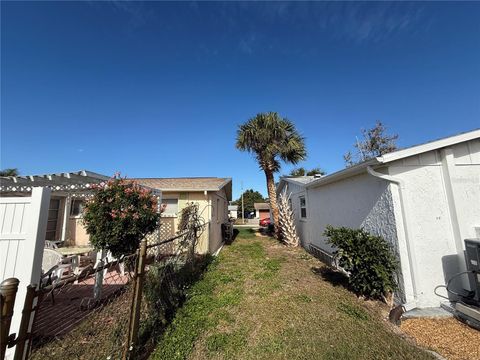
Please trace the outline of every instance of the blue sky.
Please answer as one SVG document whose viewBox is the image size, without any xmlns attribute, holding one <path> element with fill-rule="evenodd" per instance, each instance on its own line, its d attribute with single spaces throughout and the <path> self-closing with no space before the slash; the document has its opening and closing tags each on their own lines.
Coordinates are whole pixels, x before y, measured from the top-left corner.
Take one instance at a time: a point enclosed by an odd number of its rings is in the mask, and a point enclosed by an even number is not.
<svg viewBox="0 0 480 360">
<path fill-rule="evenodd" d="M 370 127 L 379 119 L 399 135 L 398 145 L 404 147 L 480 127 L 480 3 L 417 2 L 413 3 L 372 2 L 310 3 L 265 2 L 227 3 L 91 2 L 1 2 L 1 168 L 18 167 L 23 175 L 87 169 L 108 175 L 118 171 L 131 177 L 223 176 L 234 179 L 234 198 L 240 194 L 240 185 L 266 193 L 264 177 L 251 155 L 237 151 L 234 146 L 237 126 L 259 112 L 276 111 L 292 120 L 305 137 L 309 155 L 303 166 L 320 166 L 331 173 L 344 167 L 342 155 L 351 148 L 361 128 Z M 284 166 L 281 173 L 287 173 L 293 166 Z"/>
</svg>

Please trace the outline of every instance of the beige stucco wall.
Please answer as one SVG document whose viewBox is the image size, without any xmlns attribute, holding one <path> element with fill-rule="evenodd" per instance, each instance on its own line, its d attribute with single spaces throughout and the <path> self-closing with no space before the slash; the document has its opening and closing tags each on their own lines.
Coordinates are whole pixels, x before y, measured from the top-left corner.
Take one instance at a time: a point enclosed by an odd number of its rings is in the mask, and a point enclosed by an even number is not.
<svg viewBox="0 0 480 360">
<path fill-rule="evenodd" d="M 205 194 L 203 191 L 195 192 L 163 192 L 161 196 L 165 199 L 178 198 L 178 211 L 177 215 L 171 216 L 163 216 L 164 220 L 169 222 L 173 221 L 173 232 L 177 231 L 180 218 L 179 214 L 181 210 L 187 203 L 192 202 L 198 203 L 200 215 L 204 220 L 206 224 L 198 242 L 196 250 L 199 254 L 213 253 L 219 248 L 223 242 L 221 228 L 221 224 L 228 221 L 228 203 L 225 190 L 223 189 L 217 192 L 209 192 Z M 76 218 L 70 217 L 68 226 L 67 239 L 69 240 L 68 244 L 72 246 L 84 246 L 89 244 L 89 237 L 84 228 L 79 217 Z"/>
<path fill-rule="evenodd" d="M 185 207 L 187 203 L 192 202 L 196 202 L 199 206 L 199 211 L 205 222 L 207 224 L 204 228 L 204 230 L 201 235 L 196 248 L 197 253 L 204 254 L 209 252 L 209 223 L 211 214 L 209 194 L 205 194 L 203 191 L 199 192 L 167 192 L 163 191 L 162 195 L 164 199 L 178 198 L 178 211 L 177 215 L 173 216 L 174 225 L 175 232 L 177 230 L 180 218 L 180 211 Z M 172 216 L 168 217 L 172 218 Z"/>
<path fill-rule="evenodd" d="M 66 240 L 68 241 L 68 246 L 89 246 L 89 236 L 86 231 L 82 223 L 81 217 L 71 217 L 67 220 L 69 221 Z"/>
</svg>

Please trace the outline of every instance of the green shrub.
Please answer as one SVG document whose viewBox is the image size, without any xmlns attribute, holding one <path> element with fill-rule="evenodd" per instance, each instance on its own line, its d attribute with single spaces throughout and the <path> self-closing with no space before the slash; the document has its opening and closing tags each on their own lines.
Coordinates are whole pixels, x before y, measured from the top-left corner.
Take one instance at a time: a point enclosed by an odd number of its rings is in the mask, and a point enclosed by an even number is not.
<svg viewBox="0 0 480 360">
<path fill-rule="evenodd" d="M 337 248 L 334 254 L 337 259 L 340 266 L 349 273 L 349 284 L 355 293 L 371 298 L 382 299 L 397 288 L 397 284 L 395 278 L 395 273 L 398 263 L 393 253 L 389 244 L 381 237 L 372 235 L 362 229 L 351 229 L 343 227 L 337 228 L 328 225 L 324 233 L 327 238 L 327 243 L 331 244 Z"/>
</svg>

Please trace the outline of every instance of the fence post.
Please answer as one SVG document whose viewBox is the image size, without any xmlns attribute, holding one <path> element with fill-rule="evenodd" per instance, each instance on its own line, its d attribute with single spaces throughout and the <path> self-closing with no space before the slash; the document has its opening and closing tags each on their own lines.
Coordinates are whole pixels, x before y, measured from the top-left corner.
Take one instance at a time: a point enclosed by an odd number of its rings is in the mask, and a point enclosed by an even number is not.
<svg viewBox="0 0 480 360">
<path fill-rule="evenodd" d="M 29 339 L 28 335 L 30 330 L 33 323 L 32 315 L 34 302 L 36 295 L 36 285 L 29 285 L 27 289 L 21 321 L 18 336 L 17 336 L 14 360 L 23 360 L 26 356 L 25 352 L 25 348 L 27 348 L 27 352 L 29 346 L 25 346 Z"/>
<path fill-rule="evenodd" d="M 19 280 L 15 278 L 8 278 L 1 282 L 0 287 L 0 303 L 1 307 L 0 334 L 0 360 L 3 360 L 5 356 L 6 350 L 9 340 L 9 336 L 10 326 L 13 314 L 15 299 L 18 288 Z"/>
<path fill-rule="evenodd" d="M 138 332 L 139 328 L 140 312 L 141 303 L 143 287 L 145 270 L 145 263 L 147 252 L 147 242 L 144 238 L 141 243 L 139 253 L 137 266 L 135 270 L 134 279 L 134 289 L 130 319 L 128 335 L 127 350 L 125 353 L 124 359 L 126 357 L 130 348 L 134 346 L 137 340 Z"/>
</svg>

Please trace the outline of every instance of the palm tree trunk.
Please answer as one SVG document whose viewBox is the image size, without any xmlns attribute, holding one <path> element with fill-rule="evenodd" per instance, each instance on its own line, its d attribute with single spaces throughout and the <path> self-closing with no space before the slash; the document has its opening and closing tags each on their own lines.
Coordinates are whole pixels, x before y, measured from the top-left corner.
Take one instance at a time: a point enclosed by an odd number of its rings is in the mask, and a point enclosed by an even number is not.
<svg viewBox="0 0 480 360">
<path fill-rule="evenodd" d="M 275 231 L 277 234 L 279 216 L 279 212 L 277 204 L 276 188 L 275 186 L 274 175 L 272 171 L 266 170 L 265 171 L 267 185 L 267 189 L 269 197 L 270 208 L 272 213 L 274 225 L 275 225 Z"/>
</svg>

